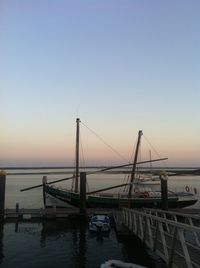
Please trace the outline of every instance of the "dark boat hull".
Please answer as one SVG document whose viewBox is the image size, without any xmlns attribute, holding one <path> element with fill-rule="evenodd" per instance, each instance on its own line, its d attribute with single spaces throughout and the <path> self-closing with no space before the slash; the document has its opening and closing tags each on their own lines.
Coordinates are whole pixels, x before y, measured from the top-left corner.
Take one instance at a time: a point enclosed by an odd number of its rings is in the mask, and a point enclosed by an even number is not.
<svg viewBox="0 0 200 268">
<path fill-rule="evenodd" d="M 88 195 L 86 201 L 86 207 L 91 208 L 89 207 L 110 208 L 118 208 L 124 206 L 128 206 L 132 208 L 144 208 L 142 207 L 151 208 L 161 208 L 161 197 L 132 197 L 131 199 L 125 198 L 119 198 L 110 196 L 102 196 Z M 52 206 L 61 207 L 65 207 L 69 205 L 79 207 L 80 203 L 80 197 L 78 193 L 72 192 L 67 190 L 63 190 L 49 186 L 50 185 L 44 185 L 43 194 L 44 192 L 44 201 L 45 207 L 54 207 Z M 198 201 L 190 196 L 191 197 L 186 197 L 180 198 L 177 196 L 169 196 L 168 199 L 168 208 L 181 208 L 193 205 Z M 55 202 L 48 202 L 53 200 Z"/>
</svg>

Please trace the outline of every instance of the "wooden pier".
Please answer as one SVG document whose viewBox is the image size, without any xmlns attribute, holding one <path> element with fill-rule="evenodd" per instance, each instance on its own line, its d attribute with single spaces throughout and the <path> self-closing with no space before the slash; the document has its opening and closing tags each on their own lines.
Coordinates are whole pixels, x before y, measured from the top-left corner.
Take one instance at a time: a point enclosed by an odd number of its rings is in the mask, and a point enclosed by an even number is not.
<svg viewBox="0 0 200 268">
<path fill-rule="evenodd" d="M 45 220 L 62 219 L 66 219 L 72 217 L 79 217 L 81 216 L 80 211 L 80 209 L 75 207 L 71 207 L 67 208 L 51 208 L 31 209 L 26 209 L 22 208 L 16 211 L 16 209 L 6 209 L 4 210 L 4 214 L 2 214 L 2 218 L 5 220 Z M 88 208 L 86 213 L 85 215 L 86 217 L 90 217 L 95 214 L 105 214 L 111 216 L 113 215 L 114 211 L 113 209 L 93 208 Z"/>
<path fill-rule="evenodd" d="M 142 210 L 136 210 L 124 208 L 120 211 L 114 211 L 114 217 L 118 226 L 122 225 L 139 238 L 153 251 L 165 261 L 168 267 L 179 268 L 200 268 L 200 218 L 199 209 L 194 216 L 195 210 L 191 214 L 181 213 L 181 211 L 176 211 L 152 210 L 148 209 Z"/>
</svg>

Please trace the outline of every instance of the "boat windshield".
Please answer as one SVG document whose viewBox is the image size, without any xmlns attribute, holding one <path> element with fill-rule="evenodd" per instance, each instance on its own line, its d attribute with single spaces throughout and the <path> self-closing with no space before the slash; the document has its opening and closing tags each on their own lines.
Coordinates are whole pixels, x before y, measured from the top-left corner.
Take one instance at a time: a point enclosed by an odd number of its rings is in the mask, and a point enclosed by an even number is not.
<svg viewBox="0 0 200 268">
<path fill-rule="evenodd" d="M 97 222 L 95 221 L 105 222 L 109 222 L 109 217 L 107 216 L 99 215 L 95 215 L 97 216 L 93 216 L 91 219 L 91 222 Z"/>
</svg>

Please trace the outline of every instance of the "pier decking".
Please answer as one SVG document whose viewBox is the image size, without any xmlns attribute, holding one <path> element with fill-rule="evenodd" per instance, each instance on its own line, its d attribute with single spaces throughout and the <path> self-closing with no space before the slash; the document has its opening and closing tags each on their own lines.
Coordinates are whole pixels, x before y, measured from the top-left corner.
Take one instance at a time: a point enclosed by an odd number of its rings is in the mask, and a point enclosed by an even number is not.
<svg viewBox="0 0 200 268">
<path fill-rule="evenodd" d="M 51 208 L 31 209 L 26 209 L 22 208 L 17 211 L 15 210 L 17 209 L 5 209 L 4 214 L 3 216 L 4 220 L 18 219 L 23 220 L 32 220 L 53 219 L 65 219 L 69 217 L 78 216 L 80 216 L 80 212 L 79 208 L 74 207 L 70 207 L 68 208 Z M 86 216 L 90 217 L 94 214 L 100 214 L 113 215 L 113 209 L 93 208 L 88 208 Z"/>
</svg>

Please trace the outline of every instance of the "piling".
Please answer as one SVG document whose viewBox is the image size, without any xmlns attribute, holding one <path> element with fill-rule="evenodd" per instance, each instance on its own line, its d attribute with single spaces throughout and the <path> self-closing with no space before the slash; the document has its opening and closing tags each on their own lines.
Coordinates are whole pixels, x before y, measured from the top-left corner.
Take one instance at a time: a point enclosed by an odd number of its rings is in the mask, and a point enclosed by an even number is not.
<svg viewBox="0 0 200 268">
<path fill-rule="evenodd" d="M 159 177 L 161 181 L 161 204 L 162 210 L 168 210 L 168 189 L 167 178 L 168 180 L 167 173 L 165 172 L 161 172 Z"/>
<path fill-rule="evenodd" d="M 6 172 L 2 170 L 1 172 L 0 170 L 0 217 L 3 217 L 4 216 L 5 200 L 5 193 L 6 177 Z"/>
<path fill-rule="evenodd" d="M 85 216 L 86 214 L 86 172 L 81 172 L 80 175 L 80 215 Z"/>
<path fill-rule="evenodd" d="M 45 187 L 47 183 L 47 176 L 43 176 L 42 182 L 43 186 L 43 202 L 45 209 L 46 207 L 46 198 Z"/>
<path fill-rule="evenodd" d="M 17 201 L 16 206 L 16 213 L 19 213 L 19 203 Z"/>
</svg>

